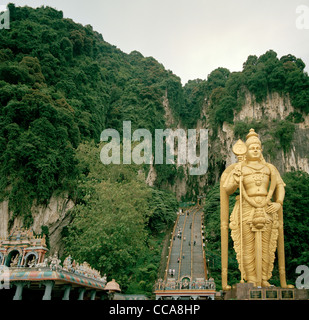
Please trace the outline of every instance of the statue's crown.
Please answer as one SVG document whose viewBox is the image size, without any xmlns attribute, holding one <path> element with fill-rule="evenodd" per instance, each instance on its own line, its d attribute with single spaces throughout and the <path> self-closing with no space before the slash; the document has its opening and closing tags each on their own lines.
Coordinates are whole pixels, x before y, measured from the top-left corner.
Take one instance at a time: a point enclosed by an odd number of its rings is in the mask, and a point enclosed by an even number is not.
<svg viewBox="0 0 309 320">
<path fill-rule="evenodd" d="M 252 127 L 249 131 L 248 135 L 246 137 L 246 145 L 248 146 L 254 143 L 257 143 L 261 145 L 261 142 L 259 138 L 258 139 L 258 135 Z"/>
</svg>

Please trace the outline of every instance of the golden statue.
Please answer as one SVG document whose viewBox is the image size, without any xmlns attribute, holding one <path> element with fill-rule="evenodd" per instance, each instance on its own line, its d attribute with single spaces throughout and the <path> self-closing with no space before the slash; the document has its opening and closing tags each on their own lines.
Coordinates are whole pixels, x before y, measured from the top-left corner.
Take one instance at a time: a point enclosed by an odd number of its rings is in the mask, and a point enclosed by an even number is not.
<svg viewBox="0 0 309 320">
<path fill-rule="evenodd" d="M 272 275 L 276 249 L 278 249 L 278 256 L 280 279 L 280 284 L 282 288 L 294 287 L 286 284 L 283 226 L 283 212 L 282 207 L 285 194 L 285 185 L 277 169 L 271 164 L 266 162 L 263 157 L 261 143 L 255 130 L 251 128 L 245 142 L 238 140 L 233 147 L 233 152 L 238 157 L 238 162 L 229 166 L 222 174 L 220 184 L 221 228 L 222 286 L 223 290 L 231 289 L 227 282 L 228 264 L 228 227 L 230 227 L 235 250 L 241 276 L 241 284 L 245 280 L 255 286 L 270 287 L 269 281 Z M 230 217 L 230 223 L 228 223 L 229 213 L 229 196 L 234 193 L 239 188 L 239 194 L 236 198 L 236 202 Z"/>
</svg>

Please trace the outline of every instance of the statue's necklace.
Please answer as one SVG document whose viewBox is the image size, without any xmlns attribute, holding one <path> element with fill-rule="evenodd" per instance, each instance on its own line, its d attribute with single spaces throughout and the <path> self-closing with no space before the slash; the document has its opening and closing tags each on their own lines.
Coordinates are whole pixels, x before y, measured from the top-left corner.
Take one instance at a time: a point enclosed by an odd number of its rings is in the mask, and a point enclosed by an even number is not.
<svg viewBox="0 0 309 320">
<path fill-rule="evenodd" d="M 253 170 L 252 173 L 253 176 L 252 176 L 256 186 L 261 186 L 264 175 L 264 172 L 260 170 L 264 167 L 256 168 L 254 168 L 250 166 L 248 166 L 249 168 Z"/>
<path fill-rule="evenodd" d="M 257 186 L 261 186 L 264 174 L 263 172 L 257 172 L 253 174 L 253 178 L 255 182 L 256 187 Z"/>
</svg>

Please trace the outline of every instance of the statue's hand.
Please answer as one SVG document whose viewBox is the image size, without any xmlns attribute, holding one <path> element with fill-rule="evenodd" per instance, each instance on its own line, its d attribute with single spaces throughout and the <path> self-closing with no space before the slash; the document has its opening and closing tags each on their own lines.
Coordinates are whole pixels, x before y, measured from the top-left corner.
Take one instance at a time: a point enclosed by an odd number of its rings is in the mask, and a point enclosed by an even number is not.
<svg viewBox="0 0 309 320">
<path fill-rule="evenodd" d="M 279 203 L 272 202 L 268 207 L 266 210 L 266 213 L 270 213 L 269 214 L 277 212 L 281 207 L 281 204 Z"/>
<path fill-rule="evenodd" d="M 234 169 L 234 174 L 233 174 L 235 182 L 238 184 L 239 184 L 241 173 L 241 169 L 240 165 L 236 165 Z"/>
<path fill-rule="evenodd" d="M 238 184 L 239 184 L 240 178 L 241 177 L 236 174 L 234 174 L 234 181 Z"/>
</svg>

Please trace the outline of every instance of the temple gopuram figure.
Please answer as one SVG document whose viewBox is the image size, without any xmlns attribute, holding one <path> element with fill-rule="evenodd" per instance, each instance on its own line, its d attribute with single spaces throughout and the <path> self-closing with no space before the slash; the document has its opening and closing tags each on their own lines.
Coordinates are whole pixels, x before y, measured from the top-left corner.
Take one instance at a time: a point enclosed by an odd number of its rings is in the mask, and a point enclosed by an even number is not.
<svg viewBox="0 0 309 320">
<path fill-rule="evenodd" d="M 58 258 L 58 254 L 56 251 L 52 257 L 49 257 L 50 263 L 50 269 L 54 271 L 57 270 L 61 270 L 62 268 L 62 266 L 60 264 L 61 260 L 59 259 Z"/>
<path fill-rule="evenodd" d="M 31 261 L 28 262 L 28 267 L 30 267 L 31 268 L 36 266 L 36 260 L 37 260 L 35 256 L 34 256 Z"/>
<path fill-rule="evenodd" d="M 11 258 L 10 267 L 16 267 L 18 264 L 19 258 L 19 254 L 16 254 L 16 256 Z"/>
<path fill-rule="evenodd" d="M 251 128 L 245 143 L 239 139 L 233 147 L 233 152 L 238 157 L 238 162 L 229 166 L 222 174 L 220 184 L 221 228 L 222 282 L 222 288 L 226 290 L 231 289 L 227 282 L 228 264 L 228 227 L 230 227 L 239 268 L 241 275 L 241 284 L 245 280 L 255 286 L 267 287 L 271 286 L 268 281 L 272 275 L 276 249 L 278 249 L 278 258 L 281 287 L 286 288 L 294 287 L 286 284 L 283 227 L 283 202 L 285 194 L 285 185 L 277 169 L 271 164 L 265 161 L 262 154 L 262 145 L 255 130 Z M 229 218 L 229 197 L 239 188 L 239 194 L 236 198 L 236 203 Z"/>
<path fill-rule="evenodd" d="M 36 267 L 40 268 L 44 268 L 48 267 L 48 258 L 46 258 L 42 261 L 44 262 L 38 263 L 37 262 Z"/>
<path fill-rule="evenodd" d="M 72 271 L 73 267 L 72 269 L 72 258 L 70 254 L 68 257 L 66 257 L 63 263 L 63 269 L 67 271 Z"/>
</svg>

